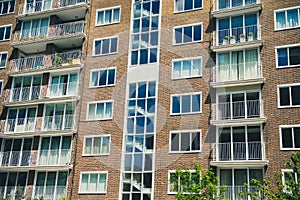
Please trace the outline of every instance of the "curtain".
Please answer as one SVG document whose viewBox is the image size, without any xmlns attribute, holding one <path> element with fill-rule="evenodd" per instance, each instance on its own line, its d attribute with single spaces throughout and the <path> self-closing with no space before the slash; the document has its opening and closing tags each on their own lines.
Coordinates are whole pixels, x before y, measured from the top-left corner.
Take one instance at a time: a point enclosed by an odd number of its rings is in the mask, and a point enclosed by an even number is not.
<svg viewBox="0 0 300 200">
<path fill-rule="evenodd" d="M 113 103 L 110 102 L 106 103 L 105 116 L 105 118 L 111 118 L 112 116 L 112 104 Z"/>
<path fill-rule="evenodd" d="M 92 154 L 95 154 L 99 155 L 100 154 L 101 142 L 101 137 L 95 137 L 94 139 L 93 146 L 93 150 Z"/>
<path fill-rule="evenodd" d="M 88 188 L 89 192 L 96 192 L 97 190 L 98 178 L 98 174 L 90 174 L 90 179 Z"/>
<path fill-rule="evenodd" d="M 56 193 L 56 199 L 62 199 L 60 198 L 64 195 L 66 195 L 66 188 L 67 180 L 68 172 L 60 172 L 59 171 L 57 180 Z"/>
<path fill-rule="evenodd" d="M 35 191 L 35 195 L 33 196 L 38 197 L 45 195 L 44 194 L 44 189 L 46 174 L 46 172 L 38 172 L 37 177 Z"/>
<path fill-rule="evenodd" d="M 61 155 L 59 163 L 65 165 L 70 162 L 71 150 L 70 151 L 71 144 L 71 140 L 72 140 L 71 136 L 65 136 L 64 138 L 63 136 L 61 149 L 60 152 L 61 150 Z"/>
<path fill-rule="evenodd" d="M 276 25 L 278 29 L 285 28 L 286 26 L 286 24 L 285 11 L 280 12 L 276 13 Z"/>
<path fill-rule="evenodd" d="M 44 199 L 53 199 L 55 189 L 56 181 L 56 174 L 57 176 L 56 172 L 48 172 L 47 174 L 47 178 L 45 192 Z"/>
<path fill-rule="evenodd" d="M 96 107 L 96 119 L 102 119 L 104 116 L 104 103 L 98 103 Z"/>
<path fill-rule="evenodd" d="M 36 112 L 36 108 L 29 108 L 28 111 L 27 116 L 26 129 L 24 130 L 28 131 L 32 131 L 36 128 L 34 126 L 35 122 Z"/>
<path fill-rule="evenodd" d="M 290 27 L 295 27 L 299 25 L 298 18 L 298 9 L 291 9 L 293 10 L 288 10 L 287 13 L 287 26 Z"/>
<path fill-rule="evenodd" d="M 58 90 L 59 76 L 52 76 L 51 79 L 50 94 L 50 96 L 58 96 Z"/>
<path fill-rule="evenodd" d="M 50 154 L 48 162 L 49 165 L 57 165 L 58 163 L 59 150 L 60 146 L 60 141 L 61 137 L 52 137 L 50 148 Z"/>
<path fill-rule="evenodd" d="M 104 24 L 104 11 L 101 11 L 97 13 L 97 24 L 99 25 Z"/>
<path fill-rule="evenodd" d="M 225 81 L 230 80 L 230 54 L 228 53 L 224 53 L 226 54 L 219 54 L 218 57 L 218 67 L 217 72 L 218 70 L 217 79 L 219 81 Z"/>
<path fill-rule="evenodd" d="M 121 9 L 117 8 L 113 10 L 113 18 L 112 22 L 118 22 L 119 20 L 120 10 Z"/>
<path fill-rule="evenodd" d="M 106 10 L 105 13 L 105 24 L 107 24 L 111 23 L 111 22 L 112 18 L 111 20 L 112 16 L 112 11 L 110 10 Z"/>
<path fill-rule="evenodd" d="M 103 151 L 100 153 L 105 154 L 109 153 L 109 137 L 103 137 L 102 140 L 102 147 L 101 151 Z"/>
<path fill-rule="evenodd" d="M 183 9 L 183 1 L 185 0 L 176 0 L 176 6 L 175 7 L 176 11 L 182 11 Z"/>
<path fill-rule="evenodd" d="M 92 154 L 92 138 L 86 138 L 85 141 L 85 145 L 84 154 Z"/>
<path fill-rule="evenodd" d="M 83 192 L 88 192 L 88 176 L 90 175 L 86 174 L 82 174 L 81 180 L 80 191 Z"/>
<path fill-rule="evenodd" d="M 67 94 L 70 95 L 75 95 L 77 92 L 77 79 L 78 75 L 77 73 L 75 74 L 70 74 L 68 87 L 68 91 Z"/>
<path fill-rule="evenodd" d="M 47 35 L 48 31 L 48 20 L 50 19 L 47 18 L 45 19 L 41 19 L 41 26 L 40 24 L 41 28 L 40 26 L 41 32 L 40 30 L 40 35 Z"/>
<path fill-rule="evenodd" d="M 99 180 L 99 184 L 97 190 L 97 191 L 101 191 L 104 192 L 106 188 L 106 174 L 100 174 Z"/>
<path fill-rule="evenodd" d="M 40 31 L 39 28 L 40 30 L 40 20 L 33 20 L 31 26 L 31 32 L 30 37 L 33 37 L 39 35 Z"/>
<path fill-rule="evenodd" d="M 88 119 L 95 119 L 95 114 L 96 104 L 89 104 L 88 108 L 89 106 L 88 115 Z"/>
<path fill-rule="evenodd" d="M 245 52 L 245 78 L 255 78 L 259 77 L 259 73 L 258 58 L 258 53 L 256 49 L 252 50 L 249 50 Z"/>
<path fill-rule="evenodd" d="M 233 52 L 232 55 L 231 76 L 231 80 L 237 80 L 244 79 L 244 62 L 243 51 L 236 51 L 238 52 Z"/>
<path fill-rule="evenodd" d="M 31 23 L 29 20 L 29 22 L 25 22 L 21 25 L 23 25 L 22 28 L 22 33 L 21 38 L 28 38 L 29 36 Z"/>
</svg>

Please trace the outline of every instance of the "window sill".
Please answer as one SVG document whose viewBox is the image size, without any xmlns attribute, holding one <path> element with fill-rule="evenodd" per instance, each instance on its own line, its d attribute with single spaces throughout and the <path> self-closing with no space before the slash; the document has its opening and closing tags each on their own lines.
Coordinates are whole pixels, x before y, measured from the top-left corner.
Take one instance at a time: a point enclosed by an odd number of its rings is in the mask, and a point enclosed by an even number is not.
<svg viewBox="0 0 300 200">
<path fill-rule="evenodd" d="M 78 194 L 106 194 L 106 190 L 105 192 L 78 192 Z"/>
<path fill-rule="evenodd" d="M 296 26 L 298 27 L 292 27 L 286 28 L 276 29 L 273 31 L 277 32 L 282 31 L 295 29 L 300 28 L 300 26 Z"/>
<path fill-rule="evenodd" d="M 93 54 L 92 57 L 96 57 L 107 56 L 118 54 L 118 51 L 116 52 L 105 54 Z"/>
<path fill-rule="evenodd" d="M 291 68 L 295 68 L 300 67 L 300 65 L 292 65 L 288 66 L 276 66 L 276 69 L 280 69 Z"/>
<path fill-rule="evenodd" d="M 120 20 L 119 22 L 110 23 L 106 24 L 95 24 L 95 27 L 102 27 L 111 25 L 120 24 Z"/>
<path fill-rule="evenodd" d="M 91 122 L 102 121 L 106 121 L 111 120 L 114 118 L 112 117 L 113 118 L 109 118 L 97 119 L 86 119 L 86 122 Z"/>
<path fill-rule="evenodd" d="M 199 43 L 203 42 L 203 41 L 202 37 L 201 40 L 197 41 L 188 42 L 184 43 L 179 43 L 177 44 L 178 43 L 173 43 L 173 46 L 177 46 L 186 45 Z"/>
<path fill-rule="evenodd" d="M 201 10 L 203 10 L 203 4 L 202 7 L 192 9 L 188 10 L 177 11 L 173 10 L 175 11 L 172 13 L 177 14 L 178 14 L 190 12 Z"/>
<path fill-rule="evenodd" d="M 106 85 L 100 86 L 89 86 L 89 89 L 93 89 L 102 88 L 109 87 L 113 87 L 116 85 L 114 84 L 110 85 Z"/>
<path fill-rule="evenodd" d="M 190 79 L 197 78 L 202 78 L 202 74 L 200 75 L 192 76 L 184 77 L 176 78 L 172 77 L 171 80 L 175 80 L 173 81 L 180 80 Z"/>
<path fill-rule="evenodd" d="M 109 153 L 107 154 L 94 154 L 92 155 L 82 154 L 82 157 L 95 157 L 108 156 L 111 154 Z"/>
<path fill-rule="evenodd" d="M 181 151 L 169 151 L 169 154 L 192 154 L 201 153 L 201 150 L 196 150 L 198 151 L 185 151 L 187 152 Z"/>
<path fill-rule="evenodd" d="M 186 113 L 170 113 L 171 116 L 175 116 L 188 115 L 193 115 L 200 114 L 203 112 L 199 111 L 201 112 Z"/>
</svg>

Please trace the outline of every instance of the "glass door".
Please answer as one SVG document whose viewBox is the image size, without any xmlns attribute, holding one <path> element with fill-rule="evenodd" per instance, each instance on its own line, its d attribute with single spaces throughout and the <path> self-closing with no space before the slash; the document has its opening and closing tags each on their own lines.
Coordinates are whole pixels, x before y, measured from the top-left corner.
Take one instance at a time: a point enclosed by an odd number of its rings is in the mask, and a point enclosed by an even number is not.
<svg viewBox="0 0 300 200">
<path fill-rule="evenodd" d="M 32 138 L 25 138 L 23 141 L 23 147 L 22 151 L 21 164 L 19 165 L 24 166 L 28 166 L 32 163 L 30 163 L 31 156 L 32 142 Z"/>
</svg>

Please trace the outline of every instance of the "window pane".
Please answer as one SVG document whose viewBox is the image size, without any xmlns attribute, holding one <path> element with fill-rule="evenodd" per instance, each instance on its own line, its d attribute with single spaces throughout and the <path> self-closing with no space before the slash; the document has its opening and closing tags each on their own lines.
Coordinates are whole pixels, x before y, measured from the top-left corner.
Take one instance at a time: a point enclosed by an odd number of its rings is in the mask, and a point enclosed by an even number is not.
<svg viewBox="0 0 300 200">
<path fill-rule="evenodd" d="M 179 151 L 179 134 L 171 134 L 171 151 Z"/>
<path fill-rule="evenodd" d="M 100 12 L 98 12 L 97 23 L 98 25 L 99 23 L 99 25 L 104 23 L 104 12 L 102 11 Z"/>
<path fill-rule="evenodd" d="M 183 1 L 185 0 L 176 0 L 175 5 L 175 10 L 178 11 L 182 11 L 183 9 Z"/>
<path fill-rule="evenodd" d="M 290 98 L 289 93 L 289 89 L 288 87 L 286 88 L 279 88 L 280 98 L 279 96 L 280 100 L 279 98 L 280 104 L 280 106 L 285 106 L 290 105 Z"/>
<path fill-rule="evenodd" d="M 173 78 L 177 78 L 181 77 L 181 62 L 180 61 L 178 62 L 174 62 L 173 65 Z"/>
<path fill-rule="evenodd" d="M 99 86 L 101 86 L 106 85 L 107 75 L 107 70 L 101 70 L 100 73 Z"/>
<path fill-rule="evenodd" d="M 110 102 L 108 103 L 106 103 L 105 118 L 112 118 L 112 111 L 113 107 L 112 109 L 112 103 Z"/>
<path fill-rule="evenodd" d="M 200 150 L 200 132 L 195 132 L 197 133 L 192 133 L 192 139 L 191 137 L 192 141 L 192 150 Z"/>
<path fill-rule="evenodd" d="M 200 94 L 196 95 L 193 95 L 192 98 L 192 112 L 200 112 L 200 105 L 201 101 L 200 98 Z"/>
<path fill-rule="evenodd" d="M 193 9 L 193 0 L 183 0 L 185 1 L 185 5 L 184 10 L 189 10 Z"/>
<path fill-rule="evenodd" d="M 6 27 L 5 39 L 8 39 L 6 40 L 10 39 L 11 29 L 11 27 Z"/>
<path fill-rule="evenodd" d="M 149 31 L 149 22 L 150 18 L 148 17 L 144 18 L 142 18 L 142 32 Z"/>
<path fill-rule="evenodd" d="M 192 27 L 190 26 L 188 27 L 184 27 L 184 41 L 182 41 L 186 43 L 187 42 L 192 42 L 193 37 L 192 34 Z"/>
<path fill-rule="evenodd" d="M 290 64 L 291 65 L 300 65 L 300 47 L 293 47 L 289 48 Z"/>
<path fill-rule="evenodd" d="M 6 63 L 7 55 L 6 53 L 4 54 L 0 54 L 0 59 L 1 57 L 0 63 L 0 67 L 5 67 Z"/>
<path fill-rule="evenodd" d="M 150 50 L 150 63 L 156 63 L 157 61 L 157 49 L 155 48 L 151 49 Z"/>
<path fill-rule="evenodd" d="M 299 22 L 298 21 L 298 9 L 291 9 L 293 10 L 288 10 L 287 13 L 287 26 L 290 27 L 294 27 L 298 26 Z"/>
<path fill-rule="evenodd" d="M 110 137 L 103 137 L 102 140 L 102 146 L 101 153 L 104 154 L 108 154 L 109 152 L 109 148 L 110 144 L 109 143 Z"/>
<path fill-rule="evenodd" d="M 158 28 L 158 18 L 159 20 L 158 16 L 154 16 L 153 18 L 152 16 L 151 30 L 157 30 Z"/>
<path fill-rule="evenodd" d="M 300 127 L 294 127 L 294 138 L 295 148 L 300 148 Z M 299 182 L 299 179 L 298 180 Z"/>
<path fill-rule="evenodd" d="M 175 29 L 175 43 L 178 44 L 182 43 L 182 28 L 179 28 Z"/>
<path fill-rule="evenodd" d="M 115 10 L 114 8 L 113 17 L 113 22 L 119 22 L 120 12 L 120 8 L 116 8 Z"/>
<path fill-rule="evenodd" d="M 111 23 L 112 13 L 112 11 L 110 10 L 106 10 L 105 13 L 105 22 L 106 24 Z"/>
<path fill-rule="evenodd" d="M 131 56 L 131 65 L 137 65 L 138 63 L 138 51 L 132 51 Z"/>
<path fill-rule="evenodd" d="M 202 7 L 202 0 L 194 0 L 194 8 L 198 8 Z"/>
<path fill-rule="evenodd" d="M 281 11 L 283 12 L 277 12 L 276 15 L 276 23 L 277 29 L 284 28 L 286 27 L 285 12 L 286 11 Z"/>
<path fill-rule="evenodd" d="M 92 154 L 98 154 L 99 155 L 100 154 L 101 142 L 101 138 L 99 137 L 95 137 L 94 140 L 93 146 L 93 150 Z"/>
<path fill-rule="evenodd" d="M 142 49 L 144 50 L 140 50 L 140 64 L 147 64 L 148 62 L 148 49 Z"/>
<path fill-rule="evenodd" d="M 293 86 L 292 88 L 291 86 L 292 98 L 292 105 L 300 105 L 300 86 Z"/>
<path fill-rule="evenodd" d="M 182 67 L 182 71 L 181 76 L 183 77 L 187 77 L 191 76 L 191 64 L 190 60 L 186 60 L 182 62 L 183 66 Z"/>
<path fill-rule="evenodd" d="M 202 26 L 200 25 L 196 25 L 198 26 L 194 26 L 194 41 L 200 41 L 202 36 L 201 37 L 202 33 Z"/>
<path fill-rule="evenodd" d="M 182 108 L 182 113 L 186 113 L 191 112 L 191 96 L 189 95 L 184 95 L 186 96 L 182 96 L 182 104 L 181 102 Z"/>
<path fill-rule="evenodd" d="M 172 97 L 172 113 L 180 113 L 180 97 Z"/>
<path fill-rule="evenodd" d="M 108 54 L 109 52 L 109 44 L 110 40 L 108 39 L 106 39 L 102 41 L 103 45 L 102 43 L 102 52 L 100 53 L 104 54 Z"/>
<path fill-rule="evenodd" d="M 147 87 L 146 83 L 138 83 L 138 98 L 145 98 L 146 96 L 146 85 Z"/>
<path fill-rule="evenodd" d="M 3 40 L 4 38 L 4 29 L 6 28 L 3 27 L 1 28 L 0 29 L 0 40 Z"/>
<path fill-rule="evenodd" d="M 106 191 L 106 174 L 100 174 L 99 181 L 99 185 L 97 191 L 104 192 Z"/>
<path fill-rule="evenodd" d="M 92 81 L 91 85 L 94 86 L 98 86 L 98 71 L 94 71 L 96 72 L 92 72 L 92 80 L 90 81 Z"/>
<path fill-rule="evenodd" d="M 100 54 L 101 46 L 101 41 L 95 41 L 95 53 L 94 51 L 95 55 L 99 55 Z"/>
<path fill-rule="evenodd" d="M 288 64 L 288 56 L 287 49 L 278 49 L 277 52 L 278 62 L 278 66 L 287 66 Z"/>
<path fill-rule="evenodd" d="M 285 148 L 291 148 L 293 147 L 292 140 L 292 129 L 290 128 L 283 128 L 281 129 L 282 133 L 282 147 Z"/>
<path fill-rule="evenodd" d="M 202 75 L 200 74 L 202 74 L 201 69 L 201 59 L 195 59 L 197 60 L 193 60 L 192 69 L 192 76 Z"/>
<path fill-rule="evenodd" d="M 81 186 L 80 191 L 84 192 L 88 191 L 88 174 L 82 174 L 81 182 Z"/>
<path fill-rule="evenodd" d="M 156 90 L 156 83 L 154 82 L 149 82 L 148 85 L 148 97 L 152 97 L 155 96 Z"/>
<path fill-rule="evenodd" d="M 90 178 L 88 190 L 90 192 L 97 192 L 98 175 L 99 174 L 90 174 Z"/>
<path fill-rule="evenodd" d="M 114 84 L 115 80 L 115 69 L 112 69 L 107 72 L 109 72 L 108 77 L 108 85 Z"/>
<path fill-rule="evenodd" d="M 111 38 L 111 48 L 110 53 L 114 53 L 117 52 L 118 39 L 117 38 L 113 38 L 112 40 Z"/>
<path fill-rule="evenodd" d="M 181 133 L 181 151 L 190 151 L 190 133 Z"/>
</svg>

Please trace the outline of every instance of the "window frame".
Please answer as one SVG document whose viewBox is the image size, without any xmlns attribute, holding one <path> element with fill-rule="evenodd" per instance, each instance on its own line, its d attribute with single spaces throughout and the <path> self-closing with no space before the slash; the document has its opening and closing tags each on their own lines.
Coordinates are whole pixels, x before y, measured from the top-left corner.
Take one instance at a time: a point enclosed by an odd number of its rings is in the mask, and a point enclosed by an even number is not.
<svg viewBox="0 0 300 200">
<path fill-rule="evenodd" d="M 278 108 L 296 108 L 300 107 L 300 105 L 292 105 L 292 98 L 291 87 L 296 86 L 300 86 L 300 83 L 294 83 L 290 84 L 285 84 L 277 85 L 277 96 Z M 280 88 L 289 88 L 289 95 L 290 101 L 290 105 L 281 106 L 280 103 Z"/>
<path fill-rule="evenodd" d="M 93 41 L 93 46 L 92 55 L 93 57 L 100 56 L 106 56 L 111 55 L 118 54 L 119 46 L 119 36 L 111 36 L 109 37 L 99 38 L 95 38 Z M 116 52 L 112 52 L 112 53 L 110 52 L 105 54 L 101 54 L 101 51 L 100 54 L 95 54 L 95 49 L 96 51 L 95 46 L 96 48 L 95 43 L 97 41 L 101 41 L 103 42 L 105 40 L 109 40 L 109 51 L 111 48 L 111 40 L 116 38 L 117 40 L 117 47 Z M 102 52 L 102 43 L 100 49 Z"/>
<path fill-rule="evenodd" d="M 116 79 L 117 67 L 110 67 L 108 68 L 93 69 L 90 71 L 90 75 L 89 88 L 99 88 L 108 87 L 115 86 L 116 82 Z M 100 71 L 104 71 L 105 70 L 110 71 L 108 70 L 113 70 L 113 69 L 115 70 L 114 77 L 114 83 L 112 84 L 107 84 L 99 86 L 93 86 L 92 83 L 92 76 L 93 72 L 98 72 L 98 77 L 100 72 Z M 108 76 L 107 74 L 106 81 L 107 82 L 108 80 Z"/>
<path fill-rule="evenodd" d="M 106 134 L 102 135 L 88 135 L 84 136 L 83 148 L 82 152 L 82 156 L 85 157 L 89 157 L 102 156 L 106 156 L 110 155 L 110 151 L 111 139 L 111 134 Z M 92 154 L 87 154 L 85 153 L 86 141 L 87 138 L 92 138 L 93 142 L 94 140 L 94 138 L 105 138 L 103 137 L 108 137 L 109 139 L 108 153 L 93 154 L 91 153 Z M 100 153 L 102 149 L 102 142 L 101 144 Z"/>
<path fill-rule="evenodd" d="M 116 24 L 120 23 L 121 19 L 121 5 L 117 5 L 119 6 L 108 7 L 106 8 L 96 9 L 95 24 L 96 27 L 100 26 L 104 26 L 109 25 Z M 105 14 L 105 11 L 111 10 L 112 12 L 112 16 L 114 11 L 113 10 L 117 8 L 119 8 L 119 17 L 117 22 L 113 22 L 109 23 L 98 24 L 97 19 L 98 21 L 98 12 L 102 12 L 102 10 Z"/>
<path fill-rule="evenodd" d="M 13 5 L 14 9 L 13 12 L 9 12 L 5 13 L 4 14 L 0 12 L 0 16 L 11 14 L 13 14 L 15 12 L 16 6 L 16 1 L 14 1 L 14 7 Z M 8 12 L 9 11 L 11 7 L 11 3 L 9 3 L 10 7 L 8 8 Z M 14 0 L 9 0 L 9 2 L 12 2 Z M 3 4 L 2 4 L 2 8 L 3 8 Z M 3 3 L 4 2 L 0 2 L 1 3 Z M 3 11 L 3 10 L 2 9 L 2 11 Z"/>
<path fill-rule="evenodd" d="M 81 171 L 80 174 L 79 186 L 78 190 L 78 194 L 105 194 L 107 193 L 107 189 L 108 175 L 108 171 Z M 105 174 L 106 176 L 106 178 L 105 191 L 90 192 L 86 191 L 81 191 L 82 179 L 82 175 L 84 174 L 88 174 L 90 178 L 91 173 L 92 174 L 97 174 L 98 176 L 102 174 Z"/>
<path fill-rule="evenodd" d="M 200 114 L 202 113 L 202 92 L 192 92 L 190 93 L 171 94 L 170 97 L 170 115 L 173 116 L 187 115 Z M 172 112 L 173 102 L 173 97 L 178 97 L 190 95 L 188 96 L 197 95 L 199 94 L 200 96 L 200 107 L 199 105 L 200 111 L 198 112 L 192 112 L 182 113 L 182 106 L 180 101 L 180 112 L 178 113 L 174 113 Z M 192 104 L 191 102 L 191 106 L 192 108 Z"/>
<path fill-rule="evenodd" d="M 114 104 L 114 100 L 103 100 L 99 101 L 95 101 L 87 102 L 86 120 L 87 121 L 99 121 L 112 120 L 113 118 Z M 96 119 L 90 119 L 88 118 L 90 105 L 93 104 L 97 104 L 100 103 L 104 103 L 106 107 L 107 102 L 108 103 L 111 103 L 112 105 L 112 113 L 110 118 Z"/>
<path fill-rule="evenodd" d="M 170 185 L 171 187 L 171 183 L 170 181 L 171 175 L 172 173 L 176 173 L 176 170 L 168 170 L 168 192 L 167 190 L 168 195 L 176 195 L 177 193 L 178 192 L 174 192 L 169 189 L 171 189 Z M 192 169 L 188 170 L 182 170 L 182 172 L 188 172 L 188 171 L 192 173 L 196 173 L 196 170 Z M 190 194 L 187 192 L 183 192 L 183 194 Z M 200 173 L 200 182 L 201 180 L 201 176 L 202 176 Z"/>
<path fill-rule="evenodd" d="M 5 52 L 0 52 L 0 64 L 2 60 L 2 55 L 6 54 L 5 65 L 4 66 L 0 66 L 0 69 L 5 69 L 7 64 L 8 56 L 8 51 L 3 51 Z"/>
<path fill-rule="evenodd" d="M 300 6 L 293 6 L 295 7 L 290 7 L 274 10 L 274 31 L 278 31 L 292 29 L 299 28 L 300 26 Z M 293 27 L 277 28 L 277 24 L 275 23 L 277 23 L 276 14 L 280 12 L 284 12 L 285 16 L 285 22 L 287 22 L 287 11 L 291 10 L 295 10 L 293 9 L 298 9 L 298 26 Z"/>
<path fill-rule="evenodd" d="M 183 154 L 198 153 L 202 152 L 202 129 L 194 129 L 192 130 L 174 130 L 169 132 L 169 153 L 172 154 Z M 176 151 L 172 151 L 171 146 L 172 148 L 172 134 L 176 133 L 176 134 L 189 133 L 190 135 L 190 140 L 192 136 L 192 133 L 198 133 L 196 132 L 200 132 L 200 139 L 199 143 L 200 147 L 200 150 L 180 151 L 182 150 Z M 179 141 L 178 146 L 179 144 L 179 150 L 181 146 L 181 137 L 179 137 Z M 191 150 L 191 145 L 193 141 L 191 139 L 190 141 L 190 148 Z"/>
<path fill-rule="evenodd" d="M 280 150 L 285 151 L 289 151 L 294 150 L 292 151 L 296 150 L 300 150 L 300 147 L 298 148 L 295 147 L 294 133 L 294 129 L 295 127 L 299 127 L 300 129 L 300 124 L 296 124 L 292 125 L 281 125 L 279 126 L 280 142 Z M 283 147 L 283 142 L 282 144 L 283 140 L 282 133 L 282 128 L 291 128 L 292 130 L 292 146 L 294 147 L 289 148 L 291 147 L 285 148 L 287 147 Z"/>
<path fill-rule="evenodd" d="M 295 43 L 297 44 L 293 44 L 281 46 L 276 46 L 275 49 L 276 66 L 277 69 L 287 68 L 300 67 L 300 62 L 299 65 L 290 65 L 290 59 L 289 48 L 295 47 L 299 47 L 300 49 L 300 43 Z M 284 66 L 279 66 L 278 59 L 278 49 L 287 49 L 288 65 Z"/>
<path fill-rule="evenodd" d="M 184 9 L 180 11 L 176 11 L 176 0 L 174 0 L 174 11 L 173 12 L 174 14 L 179 13 L 189 12 L 203 9 L 203 0 L 199 0 L 201 1 L 201 7 L 197 8 L 192 8 L 193 9 L 188 10 L 184 10 Z M 196 0 L 193 0 L 193 7 L 194 7 L 194 5 L 195 1 L 198 1 Z M 184 5 L 186 0 L 183 0 L 183 5 Z"/>
<path fill-rule="evenodd" d="M 0 98 L 2 96 L 3 92 L 3 88 L 4 80 L 2 79 L 0 79 Z"/>
<path fill-rule="evenodd" d="M 203 22 L 199 22 L 197 23 L 187 24 L 178 26 L 174 26 L 173 29 L 173 36 L 172 34 L 173 40 L 173 46 L 177 46 L 182 45 L 190 44 L 203 42 Z M 194 38 L 194 27 L 198 25 L 201 25 L 201 39 L 196 41 L 188 42 L 183 42 L 182 40 L 182 43 L 176 43 L 176 33 L 175 29 L 180 28 L 183 30 L 186 27 L 192 27 L 192 35 Z M 184 35 L 183 31 L 181 35 L 181 36 L 183 40 Z"/>
<path fill-rule="evenodd" d="M 184 79 L 193 78 L 202 77 L 202 71 L 203 73 L 202 67 L 203 61 L 202 56 L 198 56 L 196 57 L 192 57 L 182 58 L 176 59 L 172 59 L 172 72 L 171 79 L 174 80 Z M 183 76 L 175 78 L 174 75 L 174 63 L 177 62 L 182 62 L 187 61 L 198 60 L 196 59 L 200 59 L 200 68 L 201 74 L 199 75 Z"/>
<path fill-rule="evenodd" d="M 1 25 L 0 28 L 5 28 L 3 36 L 4 36 L 2 40 L 0 37 L 0 42 L 6 42 L 11 40 L 12 34 L 12 24 L 7 24 L 5 25 Z M 7 31 L 7 27 L 10 27 L 9 39 L 5 39 L 6 31 Z"/>
</svg>

